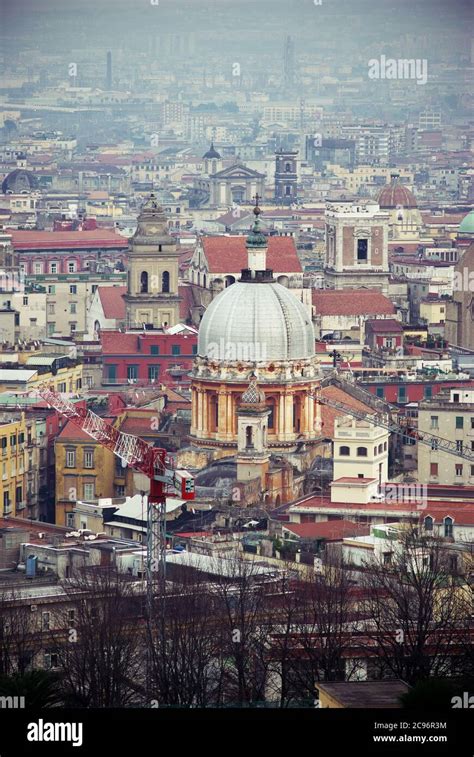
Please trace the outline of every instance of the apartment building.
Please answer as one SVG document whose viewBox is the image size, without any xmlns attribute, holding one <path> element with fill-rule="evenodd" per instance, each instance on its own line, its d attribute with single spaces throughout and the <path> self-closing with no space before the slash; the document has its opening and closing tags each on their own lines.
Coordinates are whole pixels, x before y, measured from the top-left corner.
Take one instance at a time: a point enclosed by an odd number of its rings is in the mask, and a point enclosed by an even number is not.
<svg viewBox="0 0 474 757">
<path fill-rule="evenodd" d="M 455 443 L 457 450 L 460 454 L 465 451 L 474 453 L 474 390 L 463 387 L 450 389 L 448 394 L 443 396 L 439 395 L 435 400 L 420 403 L 418 414 L 418 427 L 420 433 L 427 432 Z M 418 480 L 424 483 L 448 485 L 474 485 L 474 462 L 440 450 L 434 440 L 431 446 L 423 444 L 419 445 L 418 454 Z"/>
</svg>

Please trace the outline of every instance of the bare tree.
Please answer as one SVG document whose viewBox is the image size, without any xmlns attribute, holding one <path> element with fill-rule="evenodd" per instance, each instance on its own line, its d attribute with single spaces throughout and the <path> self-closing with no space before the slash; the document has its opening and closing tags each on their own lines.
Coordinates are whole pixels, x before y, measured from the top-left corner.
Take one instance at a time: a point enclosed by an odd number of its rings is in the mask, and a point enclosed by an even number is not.
<svg viewBox="0 0 474 757">
<path fill-rule="evenodd" d="M 199 574 L 185 569 L 163 597 L 159 597 L 148 630 L 147 639 L 150 669 L 149 696 L 160 706 L 205 707 L 216 703 L 219 698 L 220 681 L 219 664 L 220 656 L 218 626 L 215 615 L 215 599 L 207 582 Z"/>
<path fill-rule="evenodd" d="M 1 587 L 0 592 L 0 675 L 11 675 L 15 673 L 23 674 L 28 670 L 34 658 L 35 650 L 34 642 L 37 637 L 37 619 L 35 614 L 31 612 L 30 604 L 25 601 L 19 588 L 9 587 Z"/>
<path fill-rule="evenodd" d="M 400 678 L 412 684 L 432 676 L 442 676 L 452 674 L 455 661 L 453 642 L 458 638 L 466 620 L 465 589 L 448 570 L 446 552 L 441 541 L 432 537 L 418 536 L 415 531 L 408 531 L 401 542 L 395 544 L 390 565 L 379 559 L 367 566 L 361 581 L 365 591 L 365 633 L 372 657 L 375 674 L 382 677 L 387 675 Z"/>
<path fill-rule="evenodd" d="M 62 678 L 65 700 L 71 705 L 89 707 L 120 707 L 137 703 L 139 690 L 143 685 L 143 635 L 142 610 L 143 598 L 137 590 L 137 584 L 113 569 L 85 569 L 63 584 L 73 616 L 62 611 L 62 617 L 56 617 L 51 637 L 55 649 Z"/>
</svg>

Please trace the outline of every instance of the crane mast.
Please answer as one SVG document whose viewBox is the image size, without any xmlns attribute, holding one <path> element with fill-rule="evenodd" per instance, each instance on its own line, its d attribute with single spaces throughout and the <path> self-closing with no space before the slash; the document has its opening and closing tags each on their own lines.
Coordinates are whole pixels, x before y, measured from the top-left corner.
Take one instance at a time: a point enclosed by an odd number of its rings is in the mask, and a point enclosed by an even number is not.
<svg viewBox="0 0 474 757">
<path fill-rule="evenodd" d="M 185 500 L 194 499 L 194 478 L 186 471 L 174 470 L 174 464 L 165 449 L 152 447 L 149 443 L 139 437 L 121 432 L 105 420 L 88 409 L 81 407 L 66 399 L 59 393 L 47 387 L 41 387 L 36 391 L 47 404 L 76 425 L 96 441 L 110 450 L 121 459 L 123 465 L 143 473 L 150 481 L 150 491 L 148 496 L 146 540 L 146 567 L 147 613 L 150 619 L 153 609 L 155 586 L 155 576 L 158 572 L 158 580 L 163 596 L 165 591 L 166 563 L 166 499 L 168 494 L 172 493 Z"/>
</svg>

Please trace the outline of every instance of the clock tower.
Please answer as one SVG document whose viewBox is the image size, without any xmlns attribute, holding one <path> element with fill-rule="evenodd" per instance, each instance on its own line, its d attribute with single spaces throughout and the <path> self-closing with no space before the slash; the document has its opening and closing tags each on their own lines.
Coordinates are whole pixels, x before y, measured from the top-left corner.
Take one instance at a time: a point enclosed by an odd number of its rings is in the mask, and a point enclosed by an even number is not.
<svg viewBox="0 0 474 757">
<path fill-rule="evenodd" d="M 179 322 L 179 308 L 180 298 L 178 292 L 179 253 L 174 238 L 169 234 L 167 217 L 152 193 L 139 215 L 137 229 L 131 241 L 128 265 L 128 290 L 124 298 L 126 303 L 127 328 L 143 328 L 144 324 L 154 328 L 171 327 Z"/>
</svg>

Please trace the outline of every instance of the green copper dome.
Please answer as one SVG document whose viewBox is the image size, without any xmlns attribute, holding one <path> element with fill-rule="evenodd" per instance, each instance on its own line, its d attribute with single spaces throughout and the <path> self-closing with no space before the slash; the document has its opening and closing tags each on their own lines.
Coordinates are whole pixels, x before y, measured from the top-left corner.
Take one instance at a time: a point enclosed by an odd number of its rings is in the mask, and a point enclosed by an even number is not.
<svg viewBox="0 0 474 757">
<path fill-rule="evenodd" d="M 459 233 L 464 234 L 472 234 L 474 237 L 474 209 L 466 215 L 460 224 L 458 229 Z"/>
<path fill-rule="evenodd" d="M 267 248 L 267 238 L 261 228 L 260 224 L 260 220 L 259 216 L 262 210 L 256 205 L 253 210 L 255 217 L 255 221 L 250 233 L 247 238 L 247 248 L 255 249 L 256 248 Z"/>
</svg>

